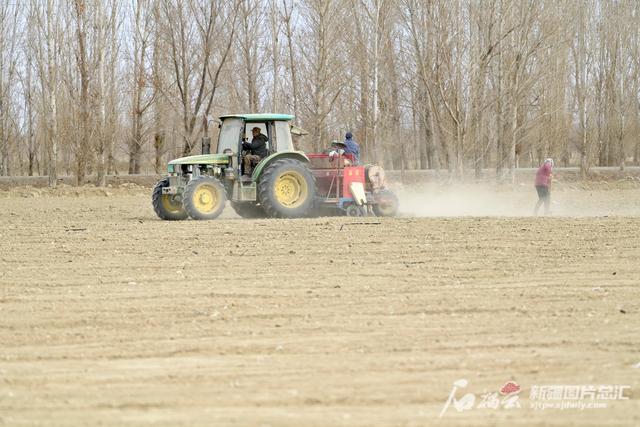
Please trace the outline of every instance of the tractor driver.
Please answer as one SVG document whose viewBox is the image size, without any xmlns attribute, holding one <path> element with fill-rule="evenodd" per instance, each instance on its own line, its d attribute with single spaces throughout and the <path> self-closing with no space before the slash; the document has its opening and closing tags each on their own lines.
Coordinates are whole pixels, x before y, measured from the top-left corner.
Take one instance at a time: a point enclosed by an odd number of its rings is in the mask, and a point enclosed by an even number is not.
<svg viewBox="0 0 640 427">
<path fill-rule="evenodd" d="M 267 136 L 261 133 L 261 129 L 255 126 L 252 130 L 252 135 L 253 137 L 251 143 L 245 142 L 242 143 L 243 150 L 247 151 L 244 157 L 244 173 L 243 177 L 248 177 L 250 179 L 253 168 L 268 154 L 266 144 L 268 140 Z"/>
</svg>

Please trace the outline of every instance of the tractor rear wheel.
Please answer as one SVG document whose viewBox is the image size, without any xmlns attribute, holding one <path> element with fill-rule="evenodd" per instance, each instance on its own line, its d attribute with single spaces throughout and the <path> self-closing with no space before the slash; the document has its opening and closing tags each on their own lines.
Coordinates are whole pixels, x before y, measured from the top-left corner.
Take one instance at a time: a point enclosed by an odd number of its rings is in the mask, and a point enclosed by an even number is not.
<svg viewBox="0 0 640 427">
<path fill-rule="evenodd" d="M 395 216 L 398 211 L 399 203 L 396 195 L 392 192 L 388 190 L 381 190 L 380 192 L 376 193 L 375 198 L 376 202 L 373 206 L 373 210 L 376 216 L 389 217 Z"/>
<path fill-rule="evenodd" d="M 188 214 L 184 209 L 181 202 L 175 198 L 175 195 L 167 194 L 162 194 L 162 189 L 169 186 L 169 179 L 165 178 L 157 183 L 153 190 L 152 197 L 152 205 L 154 210 L 158 217 L 164 220 L 183 220 L 187 218 Z"/>
<path fill-rule="evenodd" d="M 264 210 L 261 206 L 251 202 L 233 202 L 232 200 L 231 205 L 235 212 L 241 217 L 246 219 L 250 219 L 265 218 L 266 214 Z"/>
<path fill-rule="evenodd" d="M 313 175 L 306 165 L 295 159 L 280 159 L 270 164 L 261 176 L 258 185 L 258 201 L 268 216 L 282 218 L 297 218 L 307 216 L 313 207 L 315 195 L 315 180 Z"/>
<path fill-rule="evenodd" d="M 186 185 L 183 197 L 183 205 L 185 210 L 191 218 L 198 220 L 209 220 L 217 218 L 223 210 L 227 199 L 225 189 L 218 179 L 206 176 L 202 176 L 192 180 Z"/>
</svg>

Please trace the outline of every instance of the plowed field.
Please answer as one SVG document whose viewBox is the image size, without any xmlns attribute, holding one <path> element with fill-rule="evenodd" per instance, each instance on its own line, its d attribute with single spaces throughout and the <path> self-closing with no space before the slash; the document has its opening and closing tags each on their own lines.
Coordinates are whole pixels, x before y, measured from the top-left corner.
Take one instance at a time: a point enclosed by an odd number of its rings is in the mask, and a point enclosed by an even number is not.
<svg viewBox="0 0 640 427">
<path fill-rule="evenodd" d="M 640 200 L 639 189 L 560 192 L 556 198 L 576 207 L 580 198 L 589 200 L 587 212 L 610 216 L 510 217 L 477 217 L 321 218 L 298 220 L 242 220 L 229 213 L 215 222 L 166 222 L 156 219 L 150 205 L 149 188 L 51 192 L 27 189 L 0 193 L 0 424 L 92 425 L 134 423 L 160 425 L 368 425 L 495 424 L 514 425 L 555 424 L 640 425 Z M 627 386 L 623 394 L 629 400 L 606 400 L 607 408 L 532 410 L 532 390 L 544 385 Z M 477 408 L 486 393 L 497 392 L 508 380 L 520 384 L 519 408 Z M 466 392 L 477 396 L 472 409 L 459 413 L 452 404 L 438 420 L 455 380 L 466 379 L 469 384 L 454 394 L 459 401 Z M 419 198 L 411 197 L 412 214 L 420 210 Z M 528 187 L 526 212 L 534 203 Z M 520 192 L 503 200 L 525 200 Z"/>
</svg>

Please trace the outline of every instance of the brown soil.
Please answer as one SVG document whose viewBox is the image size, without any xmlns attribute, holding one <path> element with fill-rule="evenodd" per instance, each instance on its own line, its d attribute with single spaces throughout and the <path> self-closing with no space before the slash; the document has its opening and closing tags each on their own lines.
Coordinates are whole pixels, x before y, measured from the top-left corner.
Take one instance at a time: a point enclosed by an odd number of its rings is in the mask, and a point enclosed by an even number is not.
<svg viewBox="0 0 640 427">
<path fill-rule="evenodd" d="M 111 189 L 17 189 L 0 193 L 0 424 L 97 425 L 145 424 L 162 425 L 416 425 L 559 424 L 638 425 L 640 421 L 638 331 L 640 324 L 640 303 L 638 299 L 640 244 L 639 191 L 636 187 L 610 190 L 560 189 L 553 195 L 560 201 L 584 199 L 610 217 L 496 218 L 324 218 L 301 220 L 242 220 L 229 213 L 215 222 L 164 222 L 157 219 L 150 206 L 150 189 L 135 186 Z M 607 409 L 531 410 L 529 396 L 532 385 L 630 385 L 629 400 L 610 402 Z M 465 378 L 470 385 L 456 394 L 495 392 L 510 379 L 521 385 L 520 409 L 475 409 L 460 414 L 450 407 L 442 420 L 437 418 L 456 380 Z M 527 188 L 527 211 L 532 208 L 531 189 Z"/>
</svg>

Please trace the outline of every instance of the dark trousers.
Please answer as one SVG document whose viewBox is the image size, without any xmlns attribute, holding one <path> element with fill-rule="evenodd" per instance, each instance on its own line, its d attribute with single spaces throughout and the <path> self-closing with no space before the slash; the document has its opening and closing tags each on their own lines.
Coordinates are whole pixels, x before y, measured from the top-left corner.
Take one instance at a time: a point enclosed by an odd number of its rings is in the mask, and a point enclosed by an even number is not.
<svg viewBox="0 0 640 427">
<path fill-rule="evenodd" d="M 536 186 L 537 193 L 539 198 L 537 202 L 534 210 L 534 214 L 537 215 L 540 207 L 544 203 L 544 212 L 547 216 L 550 212 L 550 192 L 549 187 L 545 186 Z"/>
<path fill-rule="evenodd" d="M 251 175 L 252 172 L 255 165 L 260 162 L 261 158 L 261 157 L 257 155 L 247 154 L 244 158 L 244 175 Z"/>
</svg>

